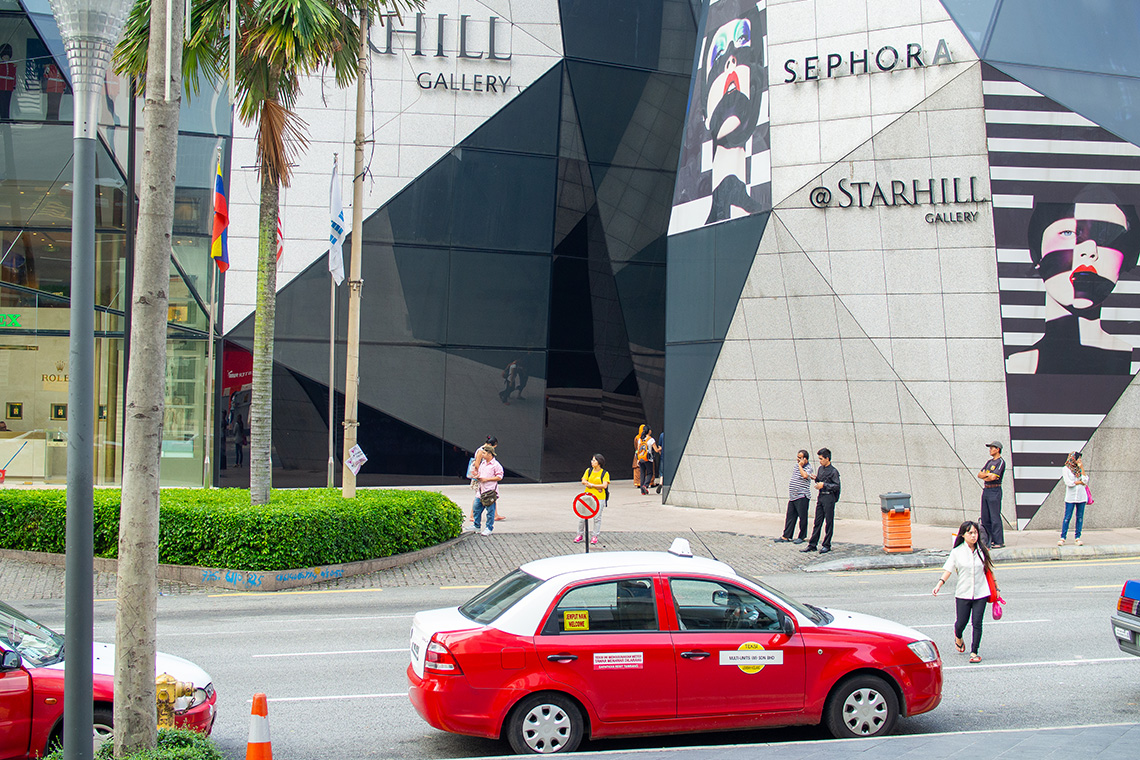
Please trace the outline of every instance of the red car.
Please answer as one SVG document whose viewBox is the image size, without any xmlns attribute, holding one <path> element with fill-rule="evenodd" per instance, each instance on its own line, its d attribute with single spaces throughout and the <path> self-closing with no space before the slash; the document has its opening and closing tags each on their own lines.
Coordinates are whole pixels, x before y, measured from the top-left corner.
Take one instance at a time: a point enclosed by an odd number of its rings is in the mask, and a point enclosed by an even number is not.
<svg viewBox="0 0 1140 760">
<path fill-rule="evenodd" d="M 899 718 L 933 710 L 941 701 L 942 665 L 935 643 L 917 631 L 883 619 L 803 604 L 717 561 L 693 557 L 685 540 L 678 539 L 669 553 L 643 552 L 594 553 L 545 559 L 525 564 L 459 607 L 419 612 L 411 629 L 410 701 L 430 725 L 452 733 L 507 739 L 517 754 L 571 752 L 585 739 L 824 723 L 835 737 L 881 736 L 891 732 Z"/>
<path fill-rule="evenodd" d="M 64 681 L 63 637 L 0 601 L 0 760 L 42 756 L 62 740 Z M 168 673 L 178 680 L 194 683 L 193 696 L 180 698 L 176 703 L 175 725 L 210 733 L 216 715 L 216 694 L 210 676 L 203 670 L 185 659 L 158 653 L 155 674 Z M 114 645 L 95 643 L 93 655 L 94 677 L 94 712 L 93 741 L 96 747 L 112 735 Z"/>
</svg>

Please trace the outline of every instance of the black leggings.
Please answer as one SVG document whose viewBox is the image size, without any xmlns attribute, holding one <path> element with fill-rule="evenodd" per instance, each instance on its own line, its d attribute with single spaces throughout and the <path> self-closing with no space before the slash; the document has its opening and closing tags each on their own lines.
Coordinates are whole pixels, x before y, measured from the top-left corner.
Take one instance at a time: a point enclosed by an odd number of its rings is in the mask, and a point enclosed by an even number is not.
<svg viewBox="0 0 1140 760">
<path fill-rule="evenodd" d="M 980 643 L 982 635 L 982 628 L 988 597 L 976 599 L 970 599 L 956 598 L 956 619 L 954 629 L 956 638 L 962 638 L 968 620 L 972 617 L 972 624 L 973 632 L 970 653 L 978 653 Z"/>
</svg>

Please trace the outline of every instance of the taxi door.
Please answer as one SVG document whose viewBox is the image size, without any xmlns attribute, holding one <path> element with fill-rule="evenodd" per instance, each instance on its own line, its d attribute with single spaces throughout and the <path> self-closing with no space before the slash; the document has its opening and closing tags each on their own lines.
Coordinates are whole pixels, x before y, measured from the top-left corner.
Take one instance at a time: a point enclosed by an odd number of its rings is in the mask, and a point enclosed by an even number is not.
<svg viewBox="0 0 1140 760">
<path fill-rule="evenodd" d="M 549 678 L 571 688 L 588 700 L 598 718 L 606 722 L 671 718 L 675 716 L 676 682 L 673 641 L 670 633 L 660 630 L 657 598 L 652 577 L 632 577 L 585 583 L 565 589 L 534 641 L 540 662 Z"/>
<path fill-rule="evenodd" d="M 800 710 L 804 707 L 806 670 L 802 636 L 796 633 L 789 637 L 782 630 L 784 612 L 758 594 L 727 581 L 695 578 L 670 578 L 669 583 L 678 629 L 672 633 L 677 674 L 678 717 L 775 712 Z"/>
<path fill-rule="evenodd" d="M 0 668 L 0 758 L 16 758 L 23 757 L 28 753 L 30 732 L 32 700 L 30 675 L 22 668 Z M 0 649 L 0 656 L 11 654 Z"/>
</svg>

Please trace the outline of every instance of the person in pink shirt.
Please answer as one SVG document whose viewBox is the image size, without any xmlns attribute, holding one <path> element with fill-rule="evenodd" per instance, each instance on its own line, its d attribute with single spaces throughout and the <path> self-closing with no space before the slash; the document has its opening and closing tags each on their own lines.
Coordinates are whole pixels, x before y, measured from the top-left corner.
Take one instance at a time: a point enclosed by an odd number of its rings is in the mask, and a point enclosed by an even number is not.
<svg viewBox="0 0 1140 760">
<path fill-rule="evenodd" d="M 496 505 L 498 497 L 498 486 L 503 476 L 504 472 L 502 467 L 495 457 L 492 450 L 491 456 L 478 464 L 475 476 L 478 481 L 477 494 L 474 500 L 472 509 L 475 530 L 483 536 L 490 536 L 494 528 Z M 484 511 L 486 515 L 486 527 L 480 528 Z"/>
</svg>

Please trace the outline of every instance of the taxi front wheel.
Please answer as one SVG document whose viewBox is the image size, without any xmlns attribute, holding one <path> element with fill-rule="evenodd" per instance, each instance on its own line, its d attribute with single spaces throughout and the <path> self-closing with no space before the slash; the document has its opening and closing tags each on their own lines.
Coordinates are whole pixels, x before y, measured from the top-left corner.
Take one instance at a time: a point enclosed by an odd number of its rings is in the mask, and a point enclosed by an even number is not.
<svg viewBox="0 0 1140 760">
<path fill-rule="evenodd" d="M 825 722 L 830 733 L 836 738 L 852 738 L 885 736 L 892 732 L 897 721 L 899 713 L 898 699 L 893 689 L 882 679 L 875 676 L 858 676 L 847 679 L 834 690 L 828 702 L 825 714 Z"/>
<path fill-rule="evenodd" d="M 584 723 L 580 711 L 573 701 L 561 694 L 549 692 L 530 696 L 521 701 L 513 712 L 508 724 L 508 739 L 516 754 L 544 754 L 573 752 L 583 739 Z"/>
</svg>

